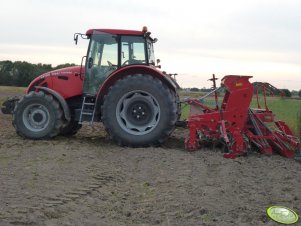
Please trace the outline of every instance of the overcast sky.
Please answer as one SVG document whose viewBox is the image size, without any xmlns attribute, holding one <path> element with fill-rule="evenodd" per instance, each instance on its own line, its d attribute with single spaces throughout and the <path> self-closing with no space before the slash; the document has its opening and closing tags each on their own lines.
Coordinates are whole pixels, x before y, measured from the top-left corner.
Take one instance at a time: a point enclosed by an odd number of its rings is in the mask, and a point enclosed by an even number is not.
<svg viewBox="0 0 301 226">
<path fill-rule="evenodd" d="M 65 63 L 73 63 L 80 64 L 81 57 L 86 55 L 87 40 L 80 40 L 79 45 L 75 46 L 73 40 L 73 33 L 78 32 L 84 33 L 91 28 L 114 28 L 140 30 L 146 25 L 155 37 L 159 39 L 155 46 L 156 57 L 161 59 L 162 69 L 170 73 L 179 73 L 177 79 L 182 87 L 209 87 L 207 80 L 213 72 L 220 78 L 227 74 L 253 75 L 252 81 L 262 81 L 269 82 L 280 88 L 301 90 L 301 0 L 293 0 L 187 0 L 183 1 L 157 0 L 148 1 L 136 0 L 11 0 L 0 0 L 1 5 L 0 22 L 0 60 L 19 60 L 34 63 L 46 63 L 55 65 Z"/>
</svg>

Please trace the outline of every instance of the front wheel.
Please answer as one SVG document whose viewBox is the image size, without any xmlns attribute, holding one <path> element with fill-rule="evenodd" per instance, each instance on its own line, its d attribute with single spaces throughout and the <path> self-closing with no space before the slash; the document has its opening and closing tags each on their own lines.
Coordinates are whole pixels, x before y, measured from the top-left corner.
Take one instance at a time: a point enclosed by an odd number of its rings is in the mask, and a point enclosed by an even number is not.
<svg viewBox="0 0 301 226">
<path fill-rule="evenodd" d="M 82 125 L 77 122 L 79 121 L 74 121 L 74 119 L 71 119 L 71 120 L 68 124 L 61 128 L 59 135 L 64 136 L 72 136 L 74 135 L 81 129 Z"/>
<path fill-rule="evenodd" d="M 58 135 L 63 124 L 62 121 L 62 111 L 57 101 L 50 95 L 48 95 L 40 91 L 41 92 L 31 92 L 26 95 L 21 99 L 20 99 L 15 107 L 13 114 L 13 124 L 15 128 L 17 133 L 23 137 L 34 139 L 50 138 Z"/>
<path fill-rule="evenodd" d="M 104 100 L 102 108 L 102 120 L 109 134 L 118 144 L 123 145 L 137 147 L 155 145 L 162 143 L 171 133 L 174 129 L 178 115 L 176 95 L 158 79 L 155 78 L 149 75 L 140 75 L 130 75 L 116 82 L 110 89 Z"/>
</svg>

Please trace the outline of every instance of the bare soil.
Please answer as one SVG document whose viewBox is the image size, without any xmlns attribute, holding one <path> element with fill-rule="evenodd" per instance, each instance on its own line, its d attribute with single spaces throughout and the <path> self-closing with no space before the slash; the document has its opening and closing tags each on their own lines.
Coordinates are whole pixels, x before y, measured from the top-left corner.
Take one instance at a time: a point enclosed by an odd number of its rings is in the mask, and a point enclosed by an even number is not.
<svg viewBox="0 0 301 226">
<path fill-rule="evenodd" d="M 162 147 L 140 148 L 136 149 L 118 146 L 110 140 L 100 123 L 93 127 L 84 126 L 77 135 L 70 138 L 60 137 L 50 140 L 27 140 L 18 136 L 11 124 L 11 116 L 0 114 L 0 225 L 144 225 L 217 225 L 221 226 L 254 225 L 278 225 L 266 216 L 266 209 L 272 205 L 283 205 L 291 208 L 301 215 L 301 163 L 276 155 L 269 157 L 254 152 L 234 160 L 224 159 L 219 149 L 204 149 L 190 154 L 184 150 L 184 141 L 187 131 L 178 128 Z"/>
</svg>

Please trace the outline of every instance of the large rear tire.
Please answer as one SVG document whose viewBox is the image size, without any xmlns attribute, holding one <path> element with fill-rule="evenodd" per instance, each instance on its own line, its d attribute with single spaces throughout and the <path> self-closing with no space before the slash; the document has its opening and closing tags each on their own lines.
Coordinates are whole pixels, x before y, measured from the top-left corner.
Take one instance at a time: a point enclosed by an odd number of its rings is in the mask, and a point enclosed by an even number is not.
<svg viewBox="0 0 301 226">
<path fill-rule="evenodd" d="M 174 129 L 178 116 L 177 101 L 175 92 L 171 90 L 159 80 L 149 75 L 130 75 L 117 81 L 110 89 L 104 99 L 104 102 L 102 108 L 102 120 L 110 136 L 120 145 L 124 145 L 133 147 L 156 146 L 164 142 Z"/>
<path fill-rule="evenodd" d="M 20 99 L 15 107 L 13 114 L 13 125 L 19 135 L 26 138 L 35 139 L 51 138 L 59 134 L 61 128 L 63 124 L 62 117 L 63 114 L 59 104 L 51 95 L 48 95 L 43 92 L 39 91 L 40 92 L 31 92 L 26 95 Z"/>
</svg>

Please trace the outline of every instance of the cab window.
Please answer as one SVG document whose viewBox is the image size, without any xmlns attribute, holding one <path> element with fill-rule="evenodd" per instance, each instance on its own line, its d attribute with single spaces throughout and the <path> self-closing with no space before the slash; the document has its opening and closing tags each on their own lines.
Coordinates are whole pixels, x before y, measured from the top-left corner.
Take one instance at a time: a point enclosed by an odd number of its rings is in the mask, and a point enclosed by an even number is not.
<svg viewBox="0 0 301 226">
<path fill-rule="evenodd" d="M 144 64 L 146 63 L 145 44 L 145 38 L 143 37 L 129 36 L 122 36 L 121 39 L 121 66 L 123 66 L 133 64 Z"/>
</svg>

